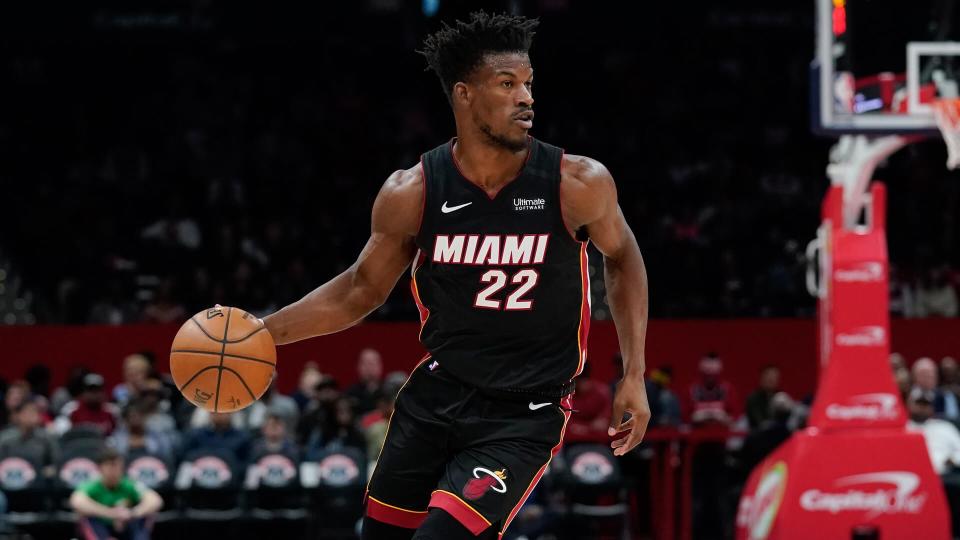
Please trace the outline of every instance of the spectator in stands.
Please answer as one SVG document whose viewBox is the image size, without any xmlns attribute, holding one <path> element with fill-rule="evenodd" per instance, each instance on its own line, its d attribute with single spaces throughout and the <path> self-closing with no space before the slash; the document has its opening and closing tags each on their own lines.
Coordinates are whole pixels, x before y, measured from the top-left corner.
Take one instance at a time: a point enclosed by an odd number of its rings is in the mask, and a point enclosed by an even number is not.
<svg viewBox="0 0 960 540">
<path fill-rule="evenodd" d="M 60 416 L 57 420 L 57 431 L 62 434 L 72 427 L 84 425 L 93 426 L 105 436 L 110 434 L 116 427 L 118 414 L 116 406 L 106 401 L 106 393 L 104 389 L 104 380 L 102 376 L 96 373 L 89 373 L 83 377 L 83 388 L 78 399 L 70 402 L 62 408 Z"/>
<path fill-rule="evenodd" d="M 672 368 L 668 366 L 652 369 L 646 382 L 646 387 L 651 408 L 651 426 L 678 426 L 681 421 L 681 406 L 678 398 L 670 386 L 672 378 Z"/>
<path fill-rule="evenodd" d="M 125 405 L 139 393 L 151 372 L 152 368 L 148 359 L 141 354 L 132 354 L 124 358 L 123 363 L 123 377 L 124 381 L 115 386 L 112 391 L 113 400 L 121 407 Z"/>
<path fill-rule="evenodd" d="M 384 379 L 384 383 L 376 398 L 376 408 L 360 417 L 359 426 L 367 441 L 367 446 L 368 455 L 377 456 L 379 452 L 386 434 L 386 430 L 393 412 L 397 395 L 404 385 L 409 377 L 408 373 L 399 370 L 389 373 Z"/>
<path fill-rule="evenodd" d="M 174 442 L 168 434 L 151 428 L 147 422 L 147 412 L 142 402 L 134 401 L 126 406 L 123 412 L 123 421 L 108 439 L 108 444 L 128 459 L 133 454 L 141 453 L 156 457 L 168 463 L 172 463 L 174 455 Z"/>
<path fill-rule="evenodd" d="M 334 402 L 332 413 L 327 416 L 327 422 L 319 429 L 315 429 L 311 435 L 305 452 L 308 458 L 316 458 L 322 451 L 336 451 L 345 448 L 354 448 L 365 454 L 366 449 L 366 439 L 359 429 L 357 423 L 353 404 L 351 399 L 344 396 L 339 398 Z"/>
<path fill-rule="evenodd" d="M 294 460 L 299 459 L 299 449 L 288 434 L 285 413 L 269 412 L 261 430 L 261 436 L 254 442 L 250 458 L 255 461 L 262 456 L 272 454 L 283 454 Z"/>
<path fill-rule="evenodd" d="M 236 429 L 232 424 L 232 413 L 211 413 L 210 418 L 210 425 L 191 430 L 186 438 L 182 453 L 186 455 L 195 450 L 204 449 L 221 449 L 232 453 L 238 463 L 245 463 L 248 457 L 250 446 L 250 439 L 246 432 Z"/>
<path fill-rule="evenodd" d="M 906 368 L 906 361 L 905 357 L 901 354 L 896 352 L 892 352 L 889 357 L 891 369 L 895 372 L 899 369 Z"/>
<path fill-rule="evenodd" d="M 300 411 L 303 412 L 307 407 L 311 400 L 315 397 L 316 387 L 323 377 L 315 362 L 307 362 L 304 366 L 299 378 L 296 392 L 291 396 L 297 404 Z"/>
<path fill-rule="evenodd" d="M 176 423 L 170 412 L 171 406 L 167 396 L 167 389 L 163 383 L 158 377 L 151 375 L 142 383 L 137 401 L 145 418 L 145 424 L 148 430 L 162 434 L 175 441 L 178 436 Z"/>
<path fill-rule="evenodd" d="M 383 444 L 394 408 L 397 392 L 385 386 L 378 397 L 378 404 L 376 410 L 365 415 L 361 422 L 361 426 L 366 442 L 366 452 L 369 459 L 373 459 L 379 455 Z"/>
<path fill-rule="evenodd" d="M 901 397 L 905 402 L 910 391 L 913 386 L 913 382 L 911 377 L 910 372 L 907 368 L 899 368 L 894 373 L 894 378 Z"/>
<path fill-rule="evenodd" d="M 960 399 L 960 367 L 955 359 L 949 356 L 941 359 L 940 364 L 940 371 L 941 391 L 952 393 L 955 398 Z"/>
<path fill-rule="evenodd" d="M 740 464 L 743 468 L 744 480 L 747 474 L 768 455 L 789 438 L 792 431 L 789 424 L 790 420 L 794 413 L 795 403 L 786 392 L 776 392 L 769 398 L 768 405 L 769 410 L 762 421 L 755 426 L 751 426 L 751 430 L 745 439 L 740 451 Z"/>
<path fill-rule="evenodd" d="M 30 388 L 27 382 L 22 380 L 18 380 L 9 385 L 4 395 L 4 405 L 2 413 L 2 417 L 0 417 L 0 428 L 7 426 L 13 419 L 15 412 L 21 404 L 29 398 L 30 394 Z"/>
<path fill-rule="evenodd" d="M 163 500 L 156 492 L 137 484 L 124 474 L 124 458 L 115 450 L 106 448 L 98 459 L 101 478 L 80 485 L 70 497 L 70 505 L 80 517 L 79 525 L 84 538 L 100 540 L 114 539 L 123 540 L 146 540 L 150 538 L 152 525 L 151 517 L 163 507 Z"/>
<path fill-rule="evenodd" d="M 951 392 L 945 392 L 938 387 L 938 373 L 936 364 L 929 358 L 925 357 L 917 360 L 911 369 L 914 387 L 932 393 L 935 397 L 933 402 L 935 415 L 940 418 L 957 419 L 960 415 L 960 407 L 956 396 Z"/>
<path fill-rule="evenodd" d="M 357 364 L 358 382 L 347 389 L 346 395 L 355 400 L 357 413 L 361 415 L 373 410 L 376 406 L 376 398 L 382 385 L 383 372 L 382 357 L 376 349 L 366 348 L 359 353 Z"/>
<path fill-rule="evenodd" d="M 567 426 L 567 440 L 571 442 L 580 441 L 601 441 L 608 438 L 607 433 L 610 421 L 612 397 L 609 388 L 604 384 L 590 378 L 590 363 L 586 363 L 582 372 L 575 382 L 575 391 L 573 399 L 573 408 L 579 412 L 571 416 Z"/>
<path fill-rule="evenodd" d="M 20 402 L 14 411 L 13 418 L 13 425 L 0 433 L 0 459 L 13 456 L 28 457 L 50 472 L 56 463 L 59 455 L 58 441 L 43 429 L 39 406 L 34 399 L 28 399 Z"/>
<path fill-rule="evenodd" d="M 917 317 L 956 317 L 958 313 L 958 301 L 956 291 L 947 278 L 947 267 L 939 266 L 929 270 L 925 278 L 921 280 L 917 288 L 915 313 Z"/>
<path fill-rule="evenodd" d="M 936 397 L 934 392 L 918 386 L 913 388 L 908 396 L 907 407 L 910 418 L 908 429 L 923 433 L 932 464 L 936 472 L 941 475 L 950 472 L 952 468 L 960 466 L 960 432 L 953 423 L 935 418 L 934 404 Z"/>
<path fill-rule="evenodd" d="M 72 366 L 69 370 L 66 385 L 56 389 L 51 397 L 50 412 L 55 416 L 60 414 L 63 407 L 68 403 L 78 398 L 83 390 L 83 379 L 89 373 L 88 369 L 82 366 Z"/>
<path fill-rule="evenodd" d="M 767 365 L 762 370 L 760 376 L 759 387 L 749 395 L 746 401 L 746 414 L 750 430 L 758 429 L 763 423 L 770 419 L 773 412 L 771 405 L 771 400 L 775 394 L 779 391 L 780 379 L 780 371 L 778 367 L 773 365 Z"/>
<path fill-rule="evenodd" d="M 262 427 L 269 415 L 274 415 L 282 419 L 286 425 L 285 433 L 289 434 L 294 432 L 299 418 L 300 411 L 298 405 L 291 397 L 284 395 L 277 390 L 277 383 L 275 378 L 259 401 L 264 407 L 262 413 L 263 420 L 258 419 L 252 424 Z"/>
<path fill-rule="evenodd" d="M 299 444 L 305 445 L 315 430 L 322 430 L 328 422 L 328 418 L 332 413 L 336 401 L 341 395 L 337 381 L 333 377 L 323 374 L 314 391 L 314 397 L 308 405 L 298 424 L 297 431 L 297 440 Z"/>
<path fill-rule="evenodd" d="M 700 380 L 691 385 L 688 392 L 688 417 L 693 425 L 698 426 L 717 425 L 730 426 L 737 415 L 736 398 L 732 385 L 721 379 L 723 368 L 722 359 L 715 353 L 708 353 L 699 363 Z"/>
</svg>

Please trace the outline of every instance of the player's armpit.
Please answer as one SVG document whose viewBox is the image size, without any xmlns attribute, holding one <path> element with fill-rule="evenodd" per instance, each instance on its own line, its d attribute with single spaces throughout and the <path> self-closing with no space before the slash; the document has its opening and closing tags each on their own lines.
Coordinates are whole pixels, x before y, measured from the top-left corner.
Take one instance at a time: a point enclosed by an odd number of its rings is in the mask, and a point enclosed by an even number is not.
<svg viewBox="0 0 960 540">
<path fill-rule="evenodd" d="M 264 318 L 264 323 L 278 345 L 343 330 L 355 324 L 383 303 L 412 260 L 416 250 L 415 240 L 421 217 L 424 188 L 419 164 L 413 168 L 396 172 L 387 179 L 377 196 L 372 213 L 371 235 L 355 263 L 342 273 L 295 302 Z"/>
</svg>

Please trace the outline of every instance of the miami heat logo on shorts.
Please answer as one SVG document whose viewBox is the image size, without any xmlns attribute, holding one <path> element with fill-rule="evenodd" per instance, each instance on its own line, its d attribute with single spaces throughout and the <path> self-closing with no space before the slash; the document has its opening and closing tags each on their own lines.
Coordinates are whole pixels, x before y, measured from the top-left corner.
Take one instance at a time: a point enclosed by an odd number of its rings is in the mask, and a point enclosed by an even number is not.
<svg viewBox="0 0 960 540">
<path fill-rule="evenodd" d="M 467 482 L 462 492 L 465 497 L 469 500 L 476 500 L 483 496 L 491 488 L 498 493 L 506 493 L 507 487 L 504 481 L 507 476 L 505 467 L 498 471 L 494 471 L 481 467 L 476 467 L 473 471 L 474 478 Z"/>
</svg>

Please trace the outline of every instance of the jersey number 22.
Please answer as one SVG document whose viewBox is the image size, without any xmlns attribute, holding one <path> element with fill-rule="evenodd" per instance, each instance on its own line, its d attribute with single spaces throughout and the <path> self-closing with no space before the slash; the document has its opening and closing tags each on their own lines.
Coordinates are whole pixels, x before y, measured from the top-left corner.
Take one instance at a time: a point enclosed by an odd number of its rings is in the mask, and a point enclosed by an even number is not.
<svg viewBox="0 0 960 540">
<path fill-rule="evenodd" d="M 490 269 L 482 275 L 480 281 L 489 285 L 477 293 L 474 303 L 475 307 L 498 310 L 502 308 L 506 310 L 531 310 L 533 306 L 533 300 L 523 298 L 523 296 L 536 286 L 539 275 L 537 271 L 532 269 L 519 270 L 509 278 L 510 284 L 520 284 L 507 298 L 505 302 L 489 298 L 507 285 L 508 275 L 502 269 Z"/>
</svg>

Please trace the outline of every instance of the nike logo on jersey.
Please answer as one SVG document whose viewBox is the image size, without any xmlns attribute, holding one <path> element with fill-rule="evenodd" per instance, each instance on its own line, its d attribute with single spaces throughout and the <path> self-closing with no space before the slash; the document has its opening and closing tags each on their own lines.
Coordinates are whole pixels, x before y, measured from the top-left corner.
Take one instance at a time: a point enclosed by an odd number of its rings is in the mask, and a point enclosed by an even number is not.
<svg viewBox="0 0 960 540">
<path fill-rule="evenodd" d="M 441 209 L 443 213 L 447 214 L 456 211 L 472 204 L 472 202 L 469 202 L 455 206 L 451 207 L 447 207 L 447 200 L 443 204 Z"/>
<path fill-rule="evenodd" d="M 553 403 L 547 402 L 543 403 L 535 404 L 531 401 L 528 406 L 530 410 L 536 410 L 552 404 Z"/>
</svg>

